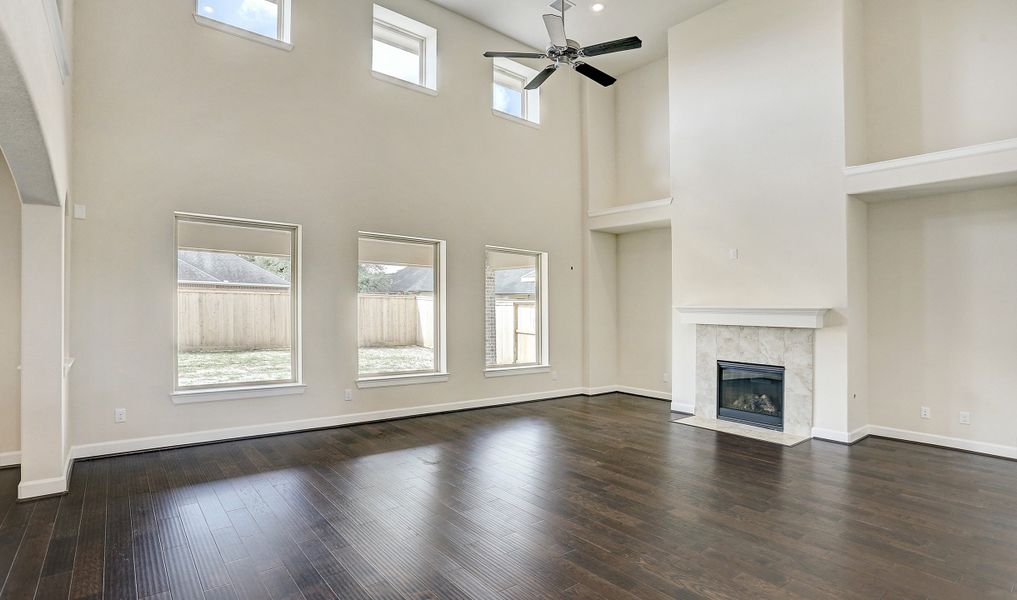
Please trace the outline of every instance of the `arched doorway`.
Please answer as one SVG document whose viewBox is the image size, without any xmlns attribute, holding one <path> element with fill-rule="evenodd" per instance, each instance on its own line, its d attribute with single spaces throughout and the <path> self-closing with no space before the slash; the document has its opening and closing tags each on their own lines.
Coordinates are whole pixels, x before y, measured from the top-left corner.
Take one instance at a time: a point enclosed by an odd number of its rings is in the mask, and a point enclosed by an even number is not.
<svg viewBox="0 0 1017 600">
<path fill-rule="evenodd" d="M 0 311 L 14 312 L 10 298 L 18 298 L 17 316 L 0 316 L 0 327 L 9 328 L 8 319 L 19 321 L 17 335 L 4 335 L 0 347 L 0 401 L 1 437 L 0 450 L 10 463 L 14 455 L 20 462 L 19 499 L 62 493 L 67 490 L 67 475 L 70 466 L 67 445 L 65 354 L 65 215 L 63 205 L 68 183 L 68 84 L 54 54 L 54 45 L 61 28 L 51 26 L 52 6 L 47 2 L 4 2 L 0 4 L 0 150 L 6 159 L 0 179 L 0 238 L 0 250 L 8 254 L 0 259 L 0 275 L 7 290 L 0 295 Z M 8 368 L 18 368 L 20 403 L 17 434 L 6 412 L 11 397 Z M 10 337 L 17 341 L 19 352 L 11 359 Z M 12 295 L 7 280 L 17 281 L 19 290 Z M 18 455 L 7 454 L 10 446 L 20 446 Z M 17 243 L 6 232 L 18 228 Z M 16 445 L 9 438 L 14 434 L 21 440 Z M 4 470 L 5 481 L 11 471 Z"/>
</svg>

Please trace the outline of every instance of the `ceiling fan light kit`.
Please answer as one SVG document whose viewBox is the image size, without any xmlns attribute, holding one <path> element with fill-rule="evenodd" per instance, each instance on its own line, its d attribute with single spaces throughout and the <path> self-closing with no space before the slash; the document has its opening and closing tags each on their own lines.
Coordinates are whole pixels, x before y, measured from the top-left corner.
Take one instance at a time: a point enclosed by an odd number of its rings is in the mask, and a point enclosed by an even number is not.
<svg viewBox="0 0 1017 600">
<path fill-rule="evenodd" d="M 565 11 L 573 6 L 571 2 L 560 2 L 560 14 L 547 14 L 542 17 L 551 43 L 545 53 L 519 52 L 487 52 L 483 55 L 488 58 L 499 58 L 549 59 L 553 62 L 542 70 L 536 77 L 525 86 L 525 90 L 533 90 L 538 88 L 561 67 L 570 67 L 580 74 L 605 87 L 613 85 L 617 79 L 587 63 L 584 59 L 613 53 L 638 49 L 642 47 L 642 41 L 635 36 L 584 47 L 574 40 L 567 38 L 565 27 Z"/>
</svg>

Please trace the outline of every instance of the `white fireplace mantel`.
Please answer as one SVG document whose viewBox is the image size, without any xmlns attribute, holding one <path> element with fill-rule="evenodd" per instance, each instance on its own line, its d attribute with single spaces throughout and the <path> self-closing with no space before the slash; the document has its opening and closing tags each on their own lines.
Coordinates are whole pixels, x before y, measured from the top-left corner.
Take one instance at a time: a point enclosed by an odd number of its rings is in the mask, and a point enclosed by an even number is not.
<svg viewBox="0 0 1017 600">
<path fill-rule="evenodd" d="M 676 308 L 681 324 L 765 327 L 818 329 L 824 327 L 824 317 L 830 309 L 824 308 L 747 308 L 686 306 Z"/>
</svg>

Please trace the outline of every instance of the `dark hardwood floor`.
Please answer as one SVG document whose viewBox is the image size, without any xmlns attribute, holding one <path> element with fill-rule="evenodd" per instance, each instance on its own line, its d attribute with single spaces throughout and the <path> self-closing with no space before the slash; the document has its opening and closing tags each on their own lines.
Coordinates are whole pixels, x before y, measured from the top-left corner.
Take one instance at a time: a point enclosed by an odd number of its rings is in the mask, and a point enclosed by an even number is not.
<svg viewBox="0 0 1017 600">
<path fill-rule="evenodd" d="M 670 423 L 667 403 L 620 395 L 565 399 L 77 463 L 68 496 L 16 504 L 17 469 L 0 470 L 0 581 L 2 598 L 346 599 L 565 598 L 602 599 L 651 598 L 1017 598 L 1017 462 L 871 438 L 851 448 L 814 441 L 790 449 Z"/>
</svg>

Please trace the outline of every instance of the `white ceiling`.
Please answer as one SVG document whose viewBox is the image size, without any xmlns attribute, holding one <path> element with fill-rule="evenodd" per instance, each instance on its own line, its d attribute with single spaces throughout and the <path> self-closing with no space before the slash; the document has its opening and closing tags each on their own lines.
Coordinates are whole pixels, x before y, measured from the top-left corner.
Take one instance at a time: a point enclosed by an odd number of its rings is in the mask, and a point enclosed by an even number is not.
<svg viewBox="0 0 1017 600">
<path fill-rule="evenodd" d="M 591 64 L 614 75 L 619 75 L 667 55 L 666 31 L 671 27 L 723 2 L 725 0 L 572 0 L 577 5 L 566 13 L 567 36 L 585 46 L 635 35 L 645 42 L 642 49 L 589 59 Z M 541 51 L 548 45 L 547 34 L 541 19 L 541 15 L 553 12 L 549 6 L 552 0 L 432 0 L 433 2 Z M 596 14 L 589 8 L 596 2 L 604 3 L 605 9 Z M 493 51 L 514 50 L 519 48 L 486 48 Z"/>
</svg>

